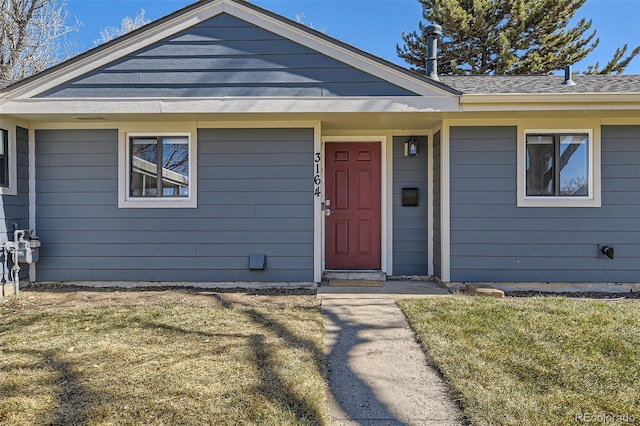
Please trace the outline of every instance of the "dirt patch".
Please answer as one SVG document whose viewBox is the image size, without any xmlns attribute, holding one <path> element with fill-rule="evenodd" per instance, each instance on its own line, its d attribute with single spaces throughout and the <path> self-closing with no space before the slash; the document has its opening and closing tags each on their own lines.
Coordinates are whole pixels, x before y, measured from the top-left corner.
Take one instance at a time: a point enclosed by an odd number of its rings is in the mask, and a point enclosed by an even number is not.
<svg viewBox="0 0 640 426">
<path fill-rule="evenodd" d="M 235 289 L 213 290 L 189 288 L 169 288 L 165 287 L 153 288 L 91 288 L 58 284 L 48 284 L 27 287 L 20 292 L 20 300 L 23 307 L 49 311 L 64 310 L 71 308 L 86 308 L 110 305 L 116 305 L 120 307 L 142 307 L 179 301 L 188 304 L 217 306 L 222 305 L 242 307 L 270 307 L 279 308 L 293 306 L 307 306 L 316 305 L 315 290 L 297 289 Z"/>
</svg>

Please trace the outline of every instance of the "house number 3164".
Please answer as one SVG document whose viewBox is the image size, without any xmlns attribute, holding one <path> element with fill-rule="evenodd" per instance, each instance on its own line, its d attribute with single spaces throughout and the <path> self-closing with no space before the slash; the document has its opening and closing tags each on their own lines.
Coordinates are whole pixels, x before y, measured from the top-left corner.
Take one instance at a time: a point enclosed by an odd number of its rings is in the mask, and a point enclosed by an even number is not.
<svg viewBox="0 0 640 426">
<path fill-rule="evenodd" d="M 315 153 L 314 156 L 314 193 L 315 197 L 321 197 L 321 183 L 322 183 L 320 171 L 321 153 Z"/>
</svg>

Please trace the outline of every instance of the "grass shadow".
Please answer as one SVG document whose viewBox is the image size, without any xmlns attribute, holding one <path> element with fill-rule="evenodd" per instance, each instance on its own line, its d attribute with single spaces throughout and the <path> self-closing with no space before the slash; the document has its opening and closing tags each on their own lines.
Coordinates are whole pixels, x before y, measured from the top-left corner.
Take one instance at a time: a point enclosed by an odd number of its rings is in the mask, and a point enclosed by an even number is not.
<svg viewBox="0 0 640 426">
<path fill-rule="evenodd" d="M 287 385 L 275 367 L 276 363 L 271 352 L 266 344 L 264 335 L 251 335 L 250 344 L 255 357 L 255 362 L 261 374 L 261 383 L 258 389 L 265 397 L 291 410 L 299 421 L 305 424 L 324 424 L 324 414 L 289 390 Z M 284 325 L 256 310 L 230 301 L 218 294 L 211 295 L 226 309 L 240 309 L 246 316 L 250 320 L 268 333 L 273 333 L 290 348 L 300 348 L 311 353 L 315 367 L 325 378 L 326 376 L 324 349 L 311 339 L 307 339 L 297 335 Z"/>
<path fill-rule="evenodd" d="M 301 398 L 291 391 L 280 375 L 275 367 L 276 364 L 272 352 L 266 343 L 264 335 L 253 335 L 249 341 L 255 357 L 254 361 L 260 373 L 260 384 L 258 387 L 258 391 L 271 401 L 275 402 L 284 407 L 293 413 L 298 421 L 303 424 L 314 425 L 318 425 L 323 424 L 323 414 L 305 400 Z"/>
<path fill-rule="evenodd" d="M 42 338 L 44 349 L 34 348 L 27 337 L 13 353 L 16 363 L 33 370 L 33 378 L 43 371 L 46 375 L 42 380 L 47 396 L 47 406 L 36 414 L 35 424 L 59 425 L 88 424 L 103 418 L 118 418 L 125 423 L 140 418 L 164 419 L 170 424 L 184 424 L 189 415 L 183 408 L 169 404 L 157 413 L 156 394 L 150 394 L 150 400 L 139 405 L 128 398 L 135 394 L 146 399 L 147 393 L 139 392 L 144 375 L 136 374 L 148 359 L 137 353 L 139 343 L 141 354 L 148 350 L 145 344 L 161 346 L 149 353 L 153 359 L 148 369 L 161 375 L 168 362 L 157 353 L 172 353 L 185 348 L 184 354 L 198 364 L 204 356 L 232 353 L 226 358 L 210 359 L 218 364 L 230 360 L 220 370 L 229 375 L 237 375 L 241 380 L 232 381 L 229 401 L 243 403 L 234 405 L 219 404 L 225 411 L 201 410 L 202 420 L 215 422 L 220 419 L 233 419 L 233 407 L 251 406 L 253 394 L 260 403 L 255 414 L 247 414 L 247 418 L 263 419 L 268 423 L 280 416 L 295 424 L 325 424 L 323 381 L 324 364 L 320 317 L 316 305 L 305 299 L 304 303 L 285 301 L 261 305 L 262 298 L 245 304 L 244 299 L 213 294 L 214 298 L 204 303 L 202 298 L 195 299 L 196 313 L 187 308 L 189 315 L 168 309 L 164 304 L 147 312 L 144 304 L 123 307 L 119 299 L 108 302 L 109 309 L 118 309 L 113 318 L 102 318 L 112 314 L 93 314 L 93 308 L 101 305 L 83 305 L 77 316 L 66 313 L 77 308 L 73 300 L 52 314 L 40 315 L 34 303 L 29 303 L 25 312 L 37 312 L 11 324 L 13 332 L 39 320 L 54 324 L 59 313 L 69 322 L 58 324 L 56 335 L 63 343 L 54 345 L 46 336 Z M 112 360 L 120 361 L 124 350 L 137 352 L 129 360 L 125 374 L 93 377 L 93 368 L 100 372 L 112 367 L 92 360 L 96 345 L 106 351 Z M 200 405 L 205 401 L 199 397 L 218 398 L 211 390 L 214 382 L 218 385 L 216 373 L 209 376 L 199 375 L 194 381 L 196 386 L 184 390 L 184 394 Z M 0 395 L 29 396 L 29 389 L 21 384 L 0 383 Z M 49 350 L 81 341 L 87 344 L 87 356 L 62 349 Z M 110 394 L 106 383 L 117 382 L 134 391 Z M 165 403 L 171 396 L 160 395 L 161 402 Z M 77 328 L 77 334 L 70 338 L 71 328 Z M 86 336 L 96 337 L 88 343 L 83 340 Z M 181 357 L 182 366 L 192 362 Z M 115 333 L 112 341 L 108 334 L 113 328 Z M 308 335 L 298 327 L 310 330 Z M 138 405 L 147 411 L 138 412 Z M 225 375 L 220 382 L 225 387 Z M 4 421 L 0 412 L 0 425 Z M 17 368 L 11 373 L 20 373 Z M 246 377 L 243 371 L 251 372 Z"/>
<path fill-rule="evenodd" d="M 276 336 L 289 348 L 301 349 L 311 354 L 315 368 L 326 378 L 324 349 L 311 339 L 304 338 L 297 335 L 287 327 L 274 319 L 245 304 L 231 301 L 219 294 L 211 294 L 222 309 L 236 310 L 265 333 L 259 334 L 219 333 L 211 333 L 158 323 L 148 322 L 142 323 L 145 327 L 154 328 L 185 335 L 193 335 L 205 338 L 234 338 L 247 340 L 253 356 L 253 362 L 259 372 L 260 380 L 257 391 L 274 403 L 282 407 L 293 414 L 298 422 L 302 424 L 315 425 L 324 424 L 325 417 L 323 412 L 293 392 L 278 371 L 276 355 L 266 342 L 267 336 L 272 335 Z"/>
<path fill-rule="evenodd" d="M 88 423 L 91 403 L 97 401 L 105 401 L 105 395 L 99 395 L 83 386 L 83 380 L 74 370 L 72 363 L 61 360 L 53 350 L 42 351 L 34 350 L 21 350 L 12 352 L 41 359 L 40 363 L 33 364 L 34 369 L 41 367 L 42 365 L 53 368 L 56 372 L 55 383 L 50 383 L 50 385 L 59 387 L 59 392 L 55 395 L 57 403 L 55 409 L 44 413 L 43 425 L 83 425 Z M 13 395 L 20 394 L 20 389 L 16 388 L 11 389 L 3 386 L 0 390 L 0 395 Z"/>
<path fill-rule="evenodd" d="M 318 346 L 313 340 L 300 337 L 295 334 L 286 327 L 275 320 L 264 315 L 254 309 L 251 309 L 246 312 L 248 316 L 253 322 L 274 333 L 280 338 L 286 342 L 289 347 L 302 348 L 308 351 L 312 354 L 316 368 L 326 376 L 325 358 L 323 348 Z"/>
</svg>

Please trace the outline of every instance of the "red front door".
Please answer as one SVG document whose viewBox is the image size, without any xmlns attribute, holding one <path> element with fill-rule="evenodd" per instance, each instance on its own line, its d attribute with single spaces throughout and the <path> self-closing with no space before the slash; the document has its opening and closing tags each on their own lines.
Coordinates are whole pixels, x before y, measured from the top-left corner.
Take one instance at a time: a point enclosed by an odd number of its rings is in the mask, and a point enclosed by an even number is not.
<svg viewBox="0 0 640 426">
<path fill-rule="evenodd" d="M 330 215 L 326 217 L 326 254 L 325 265 L 327 269 L 381 269 L 381 146 L 380 142 L 353 143 L 326 143 L 326 198 Z"/>
</svg>

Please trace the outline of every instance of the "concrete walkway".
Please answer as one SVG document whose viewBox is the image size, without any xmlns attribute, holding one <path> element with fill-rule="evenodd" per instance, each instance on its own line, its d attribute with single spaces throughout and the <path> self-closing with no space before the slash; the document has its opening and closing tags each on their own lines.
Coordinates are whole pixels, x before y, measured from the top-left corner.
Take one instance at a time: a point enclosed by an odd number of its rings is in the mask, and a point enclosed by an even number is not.
<svg viewBox="0 0 640 426">
<path fill-rule="evenodd" d="M 379 288 L 319 287 L 318 294 L 325 317 L 328 372 L 330 391 L 328 404 L 330 423 L 337 425 L 460 425 L 461 413 L 451 399 L 447 386 L 428 363 L 404 316 L 395 303 L 395 299 L 401 297 L 423 297 L 430 295 L 448 293 L 433 283 L 405 282 L 392 281 Z"/>
</svg>

